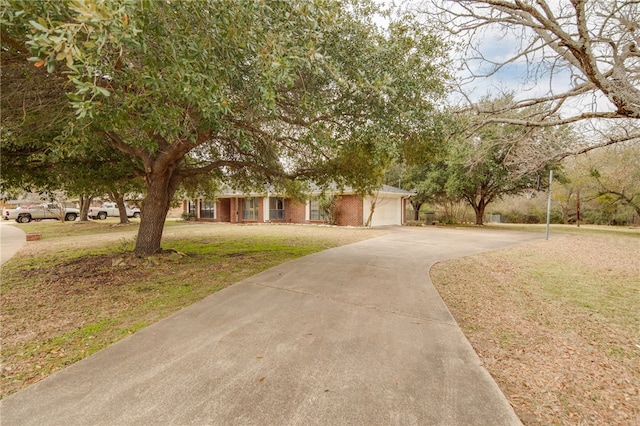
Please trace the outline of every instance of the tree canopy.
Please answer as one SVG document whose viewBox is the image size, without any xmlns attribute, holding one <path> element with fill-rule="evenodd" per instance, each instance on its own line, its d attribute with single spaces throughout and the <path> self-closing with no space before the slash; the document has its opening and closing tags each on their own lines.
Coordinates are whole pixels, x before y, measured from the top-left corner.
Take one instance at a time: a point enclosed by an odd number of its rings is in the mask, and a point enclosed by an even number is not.
<svg viewBox="0 0 640 426">
<path fill-rule="evenodd" d="M 486 206 L 504 196 L 518 194 L 528 189 L 535 189 L 538 177 L 547 170 L 550 165 L 533 160 L 531 167 L 522 168 L 519 160 L 514 161 L 519 147 L 531 143 L 526 139 L 541 137 L 530 130 L 525 130 L 518 126 L 493 125 L 483 127 L 474 138 L 452 140 L 444 171 L 444 190 L 447 194 L 460 197 L 474 209 L 476 225 L 482 225 Z"/>
<path fill-rule="evenodd" d="M 119 0 L 59 0 L 53 1 L 3 3 L 3 49 L 13 52 L 31 51 L 31 65 L 63 80 L 54 100 L 66 92 L 76 117 L 65 114 L 65 132 L 46 136 L 63 144 L 76 143 L 65 137 L 79 131 L 97 136 L 105 144 L 135 159 L 135 172 L 144 178 L 147 192 L 135 252 L 145 256 L 159 251 L 163 225 L 172 197 L 181 182 L 200 174 L 209 174 L 226 183 L 237 187 L 257 186 L 268 182 L 277 187 L 288 181 L 349 184 L 365 192 L 381 177 L 400 142 L 422 132 L 434 112 L 434 103 L 444 95 L 446 72 L 446 47 L 426 27 L 407 15 L 391 20 L 387 30 L 374 25 L 375 4 L 364 1 L 337 2 L 317 0 L 253 2 L 222 1 L 174 2 Z"/>
<path fill-rule="evenodd" d="M 412 189 L 418 191 L 418 200 L 440 202 L 453 199 L 463 200 L 474 209 L 477 225 L 482 225 L 486 206 L 507 195 L 514 195 L 537 187 L 538 179 L 552 167 L 558 167 L 557 163 L 550 160 L 552 153 L 560 151 L 575 137 L 567 127 L 547 128 L 527 127 L 504 123 L 486 123 L 479 125 L 485 117 L 481 114 L 455 112 L 448 120 L 442 120 L 441 134 L 438 143 L 429 142 L 428 146 L 441 146 L 427 158 L 406 154 L 405 185 L 412 185 Z M 495 109 L 512 100 L 511 95 L 495 99 L 484 98 L 481 102 L 481 108 Z M 512 111 L 512 116 L 517 118 L 517 114 Z"/>
</svg>

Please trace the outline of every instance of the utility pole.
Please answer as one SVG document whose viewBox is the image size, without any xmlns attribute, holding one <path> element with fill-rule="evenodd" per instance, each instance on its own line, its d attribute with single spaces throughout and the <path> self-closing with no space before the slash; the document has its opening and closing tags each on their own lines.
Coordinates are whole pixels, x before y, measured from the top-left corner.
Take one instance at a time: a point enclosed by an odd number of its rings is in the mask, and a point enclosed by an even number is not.
<svg viewBox="0 0 640 426">
<path fill-rule="evenodd" d="M 549 182 L 548 195 L 547 216 L 546 225 L 546 240 L 550 239 L 549 238 L 550 219 L 551 209 L 552 190 L 553 174 L 553 170 L 550 170 Z"/>
<path fill-rule="evenodd" d="M 577 220 L 576 218 L 577 227 L 580 227 L 581 216 L 580 205 L 580 189 L 577 190 L 576 199 L 576 212 Z"/>
</svg>

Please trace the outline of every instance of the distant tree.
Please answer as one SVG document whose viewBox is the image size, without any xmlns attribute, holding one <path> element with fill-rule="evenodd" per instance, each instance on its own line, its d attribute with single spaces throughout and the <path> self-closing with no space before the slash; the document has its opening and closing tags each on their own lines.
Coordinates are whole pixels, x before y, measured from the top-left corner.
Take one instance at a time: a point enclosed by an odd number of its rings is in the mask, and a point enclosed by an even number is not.
<svg viewBox="0 0 640 426">
<path fill-rule="evenodd" d="M 635 215 L 640 219 L 640 144 L 618 144 L 617 145 L 595 150 L 582 155 L 566 159 L 563 167 L 565 179 L 554 185 L 554 199 L 561 208 L 563 213 L 563 219 L 565 223 L 570 220 L 609 223 L 620 221 L 620 217 L 629 217 Z"/>
<path fill-rule="evenodd" d="M 590 157 L 589 166 L 589 175 L 593 191 L 596 198 L 613 205 L 617 204 L 630 207 L 640 218 L 640 143 L 627 146 L 617 146 L 593 153 Z"/>
<path fill-rule="evenodd" d="M 419 184 L 427 180 L 425 175 L 426 169 L 416 165 L 404 166 L 400 172 L 399 181 L 401 182 L 398 186 L 406 190 L 414 191 L 417 193 L 409 198 L 409 200 L 413 210 L 413 220 L 417 221 L 420 220 L 420 213 L 422 206 L 428 203 L 432 198 L 432 192 L 423 191 L 421 185 Z"/>
<path fill-rule="evenodd" d="M 422 206 L 429 203 L 437 203 L 443 201 L 447 196 L 443 189 L 444 182 L 442 172 L 444 168 L 444 161 L 447 151 L 447 139 L 453 131 L 453 116 L 443 111 L 432 115 L 427 122 L 422 123 L 424 131 L 404 141 L 399 161 L 390 169 L 386 176 L 386 180 L 389 184 L 417 193 L 408 199 L 413 208 L 414 215 L 413 220 L 419 220 Z"/>
<path fill-rule="evenodd" d="M 539 177 L 548 173 L 549 168 L 559 169 L 558 163 L 551 163 L 543 156 L 544 162 L 532 156 L 526 163 L 527 156 L 519 152 L 523 146 L 528 154 L 532 146 L 544 145 L 547 139 L 556 139 L 551 131 L 503 124 L 484 125 L 474 138 L 458 140 L 453 143 L 447 159 L 447 180 L 445 186 L 447 193 L 460 196 L 474 209 L 476 225 L 482 225 L 485 210 L 488 205 L 504 196 L 518 194 L 527 189 L 537 188 Z"/>
<path fill-rule="evenodd" d="M 0 54 L 2 65 L 2 88 L 0 92 L 1 122 L 0 142 L 2 146 L 0 186 L 5 190 L 21 193 L 34 192 L 52 200 L 78 198 L 80 205 L 80 221 L 87 221 L 87 211 L 92 199 L 119 191 L 142 192 L 144 187 L 141 176 L 136 175 L 132 158 L 106 145 L 103 137 L 92 130 L 88 121 L 74 120 L 75 113 L 66 93 L 74 88 L 63 72 L 48 73 L 46 67 L 34 66 L 28 60 L 30 55 L 24 39 L 24 25 L 9 25 L 2 28 L 2 47 Z M 12 13 L 11 4 L 7 2 L 2 5 L 2 22 L 10 24 L 5 18 Z M 45 7 L 44 3 L 22 3 L 26 7 Z"/>
<path fill-rule="evenodd" d="M 450 197 L 447 193 L 444 186 L 447 178 L 446 170 L 446 165 L 444 159 L 435 159 L 419 164 L 414 164 L 408 165 L 404 168 L 402 176 L 403 188 L 417 193 L 409 199 L 413 209 L 414 215 L 413 220 L 420 220 L 420 212 L 423 206 L 429 204 L 444 204 L 450 201 Z"/>
<path fill-rule="evenodd" d="M 322 216 L 324 222 L 334 225 L 338 223 L 338 215 L 337 198 L 336 194 L 326 193 L 321 195 L 318 199 L 318 205 L 320 212 L 321 218 Z"/>
<path fill-rule="evenodd" d="M 561 182 L 555 178 L 552 193 L 553 200 L 560 209 L 562 216 L 562 223 L 566 224 L 575 220 L 578 225 L 580 222 L 580 203 L 588 199 L 586 188 L 586 178 L 581 167 L 580 161 L 580 157 L 569 157 L 563 163 L 563 167 L 565 180 Z"/>
<path fill-rule="evenodd" d="M 50 195 L 64 193 L 66 198 L 77 198 L 80 202 L 80 221 L 87 221 L 87 211 L 92 199 L 108 197 L 121 206 L 121 223 L 128 223 L 124 206 L 123 196 L 128 193 L 140 193 L 144 191 L 143 181 L 135 172 L 135 165 L 130 157 L 110 148 L 99 141 L 99 135 L 91 132 L 84 132 L 84 136 L 91 136 L 93 140 L 82 144 L 77 139 L 79 132 L 66 138 L 63 131 L 53 140 L 31 139 L 26 128 L 23 135 L 15 134 L 3 141 L 1 162 L 2 168 L 2 185 L 28 192 L 38 192 Z M 29 119 L 40 114 L 38 111 L 30 111 L 24 115 Z M 57 143 L 65 139 L 67 143 Z"/>
<path fill-rule="evenodd" d="M 475 223 L 482 226 L 484 213 L 487 205 L 506 195 L 518 194 L 529 188 L 536 188 L 539 176 L 558 163 L 551 160 L 554 152 L 561 151 L 564 145 L 572 142 L 574 137 L 569 129 L 564 127 L 550 128 L 524 127 L 516 124 L 486 123 L 479 125 L 484 119 L 484 114 L 478 113 L 453 111 L 448 119 L 442 119 L 438 137 L 430 141 L 425 148 L 431 147 L 430 153 L 421 155 L 420 142 L 405 151 L 405 159 L 408 165 L 405 185 L 410 185 L 420 194 L 421 200 L 453 205 L 459 200 L 464 200 L 475 210 Z M 484 98 L 481 102 L 484 109 L 496 109 L 512 101 L 512 94 L 495 99 Z"/>
<path fill-rule="evenodd" d="M 369 1 L 327 2 L 315 0 L 257 2 L 205 0 L 194 2 L 171 2 L 127 0 L 60 0 L 35 2 L 4 1 L 3 6 L 3 50 L 22 53 L 28 45 L 36 68 L 46 68 L 53 76 L 67 76 L 72 89 L 63 86 L 80 121 L 67 123 L 99 134 L 107 144 L 137 161 L 136 171 L 144 180 L 147 192 L 134 253 L 147 256 L 159 251 L 164 223 L 173 195 L 185 179 L 209 173 L 237 187 L 270 183 L 284 188 L 286 180 L 313 181 L 322 185 L 332 182 L 350 185 L 366 193 L 380 177 L 395 154 L 396 144 L 411 133 L 420 133 L 418 123 L 426 121 L 444 90 L 446 48 L 428 29 L 409 16 L 392 19 L 387 31 L 372 23 L 377 7 Z"/>
<path fill-rule="evenodd" d="M 2 72 L 0 96 L 0 141 L 2 153 L 0 157 L 1 167 L 0 183 L 4 191 L 23 192 L 52 192 L 61 189 L 58 173 L 53 171 L 49 155 L 56 152 L 56 147 L 52 142 L 65 130 L 68 117 L 73 115 L 73 110 L 66 97 L 66 90 L 71 87 L 66 77 L 61 74 L 48 74 L 45 69 L 35 67 L 27 62 L 30 55 L 24 42 L 25 35 L 19 42 L 9 35 L 13 28 L 4 21 L 8 4 L 2 3 L 2 31 L 0 55 Z"/>
</svg>

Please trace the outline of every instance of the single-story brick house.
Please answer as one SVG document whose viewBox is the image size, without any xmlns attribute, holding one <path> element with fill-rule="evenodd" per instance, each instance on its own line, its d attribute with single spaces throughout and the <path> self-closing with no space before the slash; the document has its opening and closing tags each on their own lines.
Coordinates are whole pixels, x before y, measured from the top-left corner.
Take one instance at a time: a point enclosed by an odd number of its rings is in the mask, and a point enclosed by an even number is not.
<svg viewBox="0 0 640 426">
<path fill-rule="evenodd" d="M 312 194 L 305 203 L 274 194 L 264 193 L 245 193 L 233 191 L 228 191 L 215 196 L 215 201 L 204 198 L 183 201 L 183 212 L 200 221 L 235 223 L 315 223 L 319 224 L 329 222 L 322 215 L 318 197 L 320 193 Z M 401 225 L 406 222 L 407 199 L 414 193 L 383 184 L 383 187 L 372 196 L 363 197 L 348 189 L 334 196 L 334 220 L 336 225 L 345 226 L 363 226 L 369 217 L 373 203 L 375 202 L 370 226 Z"/>
</svg>

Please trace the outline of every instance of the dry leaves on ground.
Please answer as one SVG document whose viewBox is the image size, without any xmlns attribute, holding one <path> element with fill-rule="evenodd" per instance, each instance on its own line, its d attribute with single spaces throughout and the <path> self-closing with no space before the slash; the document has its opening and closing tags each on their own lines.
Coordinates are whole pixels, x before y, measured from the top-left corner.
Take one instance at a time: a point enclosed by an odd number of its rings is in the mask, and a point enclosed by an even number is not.
<svg viewBox="0 0 640 426">
<path fill-rule="evenodd" d="M 487 368 L 526 425 L 574 424 L 603 425 L 640 425 L 640 338 L 640 240 L 633 237 L 558 235 L 547 241 L 538 241 L 498 251 L 455 260 L 435 265 L 431 272 L 434 284 Z"/>
</svg>

